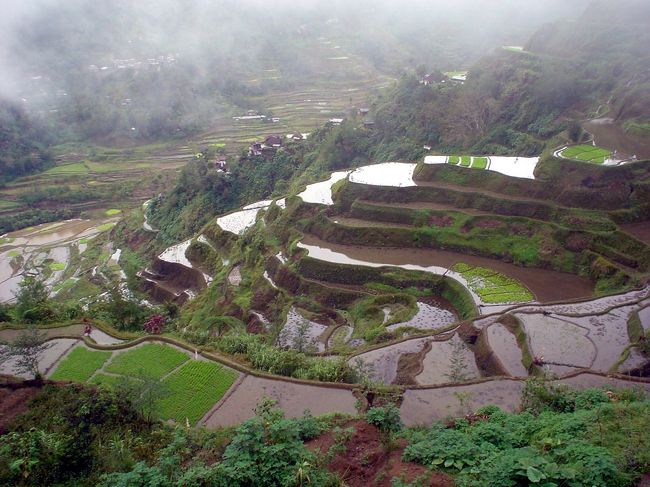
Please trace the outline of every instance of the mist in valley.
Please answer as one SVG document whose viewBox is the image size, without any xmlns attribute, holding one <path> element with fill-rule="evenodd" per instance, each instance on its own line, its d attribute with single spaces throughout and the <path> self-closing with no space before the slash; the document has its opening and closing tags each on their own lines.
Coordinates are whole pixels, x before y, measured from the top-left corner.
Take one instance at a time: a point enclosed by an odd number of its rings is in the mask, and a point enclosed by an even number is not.
<svg viewBox="0 0 650 487">
<path fill-rule="evenodd" d="M 587 2 L 582 0 L 567 4 L 555 0 L 547 2 L 504 0 L 423 1 L 308 1 L 304 2 L 245 0 L 137 1 L 115 0 L 104 2 L 84 0 L 13 0 L 4 4 L 0 25 L 0 95 L 53 124 L 60 138 L 129 136 L 144 139 L 187 135 L 207 126 L 215 116 L 251 106 L 247 98 L 274 90 L 296 89 L 311 83 L 371 78 L 378 73 L 393 77 L 415 69 L 462 70 L 503 44 L 523 45 L 534 31 L 546 22 L 580 16 Z M 340 67 L 322 61 L 336 58 L 353 60 Z"/>
</svg>

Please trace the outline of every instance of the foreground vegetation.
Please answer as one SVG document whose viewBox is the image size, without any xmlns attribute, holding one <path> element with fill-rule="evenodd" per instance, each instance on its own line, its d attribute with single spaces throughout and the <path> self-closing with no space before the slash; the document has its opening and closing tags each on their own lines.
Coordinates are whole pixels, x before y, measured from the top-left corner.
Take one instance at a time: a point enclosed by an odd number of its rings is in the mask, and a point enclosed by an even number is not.
<svg viewBox="0 0 650 487">
<path fill-rule="evenodd" d="M 531 380 L 522 395 L 522 412 L 513 415 L 493 406 L 487 406 L 466 416 L 412 429 L 402 427 L 397 407 L 385 401 L 356 420 L 339 416 L 287 418 L 267 399 L 258 404 L 255 417 L 236 427 L 209 431 L 172 427 L 149 419 L 130 395 L 79 386 L 46 385 L 37 392 L 27 411 L 6 424 L 7 433 L 0 437 L 0 482 L 19 486 L 50 485 L 152 486 L 332 486 L 344 484 L 350 473 L 342 469 L 340 458 L 354 454 L 357 435 L 364 430 L 367 453 L 386 457 L 397 450 L 397 462 L 388 478 L 374 467 L 362 465 L 354 471 L 370 485 L 419 486 L 434 471 L 461 486 L 566 485 L 581 487 L 602 486 L 631 487 L 639 476 L 649 471 L 650 404 L 640 392 L 592 389 L 580 392 Z M 333 438 L 325 449 L 308 448 L 306 442 L 321 437 Z M 414 471 L 414 463 L 423 465 L 416 478 L 405 473 Z"/>
</svg>

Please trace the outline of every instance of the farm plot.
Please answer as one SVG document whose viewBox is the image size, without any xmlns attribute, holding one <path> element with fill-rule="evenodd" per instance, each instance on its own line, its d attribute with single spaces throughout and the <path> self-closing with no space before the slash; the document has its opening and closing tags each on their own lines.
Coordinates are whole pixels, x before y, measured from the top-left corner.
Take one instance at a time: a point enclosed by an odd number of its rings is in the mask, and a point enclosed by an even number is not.
<svg viewBox="0 0 650 487">
<path fill-rule="evenodd" d="M 534 356 L 540 358 L 551 371 L 560 375 L 569 372 L 573 371 L 577 368 L 591 368 L 597 355 L 597 350 L 593 342 L 588 338 L 589 330 L 565 320 L 536 314 L 516 314 L 515 316 L 521 321 L 527 336 L 529 345 Z"/>
<path fill-rule="evenodd" d="M 603 164 L 612 154 L 610 151 L 595 146 L 587 145 L 578 145 L 576 146 L 572 146 L 565 149 L 560 153 L 561 156 L 570 159 L 572 159 L 599 164 Z"/>
<path fill-rule="evenodd" d="M 93 374 L 97 370 L 102 367 L 111 355 L 111 352 L 89 350 L 82 346 L 78 346 L 72 350 L 64 360 L 60 364 L 51 376 L 51 380 L 86 382 Z"/>
<path fill-rule="evenodd" d="M 463 167 L 469 167 L 484 170 L 488 168 L 489 162 L 489 157 L 462 156 L 450 156 L 446 160 L 447 164 L 456 165 Z"/>
<path fill-rule="evenodd" d="M 127 385 L 138 382 L 143 382 L 140 380 L 135 378 L 118 375 L 113 375 L 105 374 L 101 372 L 96 372 L 88 382 L 92 384 L 99 385 L 109 389 L 112 388 L 123 385 Z"/>
<path fill-rule="evenodd" d="M 170 419 L 180 422 L 187 420 L 193 425 L 206 414 L 211 407 L 221 398 L 234 382 L 237 376 L 235 372 L 212 362 L 204 361 L 191 361 L 172 373 L 163 381 L 167 394 L 157 405 L 158 412 L 163 419 Z"/>
<path fill-rule="evenodd" d="M 471 266 L 463 263 L 458 263 L 452 267 L 452 270 L 459 273 L 468 283 L 470 288 L 479 296 L 484 303 L 489 304 L 519 303 L 532 301 L 534 298 L 533 294 L 523 284 L 516 280 L 493 270 L 487 268 Z"/>
<path fill-rule="evenodd" d="M 155 411 L 160 418 L 183 422 L 188 421 L 193 425 L 206 414 L 211 407 L 220 399 L 231 386 L 238 376 L 237 372 L 210 361 L 202 360 L 190 360 L 187 354 L 171 346 L 162 344 L 146 344 L 124 352 L 92 351 L 82 347 L 75 348 L 58 367 L 50 378 L 57 380 L 66 380 L 89 383 L 112 389 L 122 386 L 138 389 L 138 384 L 144 384 L 143 376 L 161 381 L 165 394 L 155 405 Z"/>
<path fill-rule="evenodd" d="M 105 370 L 110 373 L 128 376 L 137 376 L 143 374 L 152 378 L 160 378 L 188 360 L 188 355 L 170 346 L 158 344 L 147 344 L 116 355 Z"/>
</svg>

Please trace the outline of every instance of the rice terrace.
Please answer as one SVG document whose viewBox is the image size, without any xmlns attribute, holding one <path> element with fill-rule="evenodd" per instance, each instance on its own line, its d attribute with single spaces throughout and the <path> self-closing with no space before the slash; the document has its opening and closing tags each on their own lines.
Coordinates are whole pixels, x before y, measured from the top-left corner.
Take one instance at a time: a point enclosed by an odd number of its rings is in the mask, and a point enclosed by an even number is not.
<svg viewBox="0 0 650 487">
<path fill-rule="evenodd" d="M 1 23 L 0 74 L 0 485 L 30 486 L 263 487 L 513 487 L 644 487 L 650 480 L 650 73 L 650 4 L 643 0 L 604 0 L 491 2 L 489 8 L 473 0 L 408 2 L 165 1 L 111 2 L 26 0 L 9 4 Z"/>
</svg>

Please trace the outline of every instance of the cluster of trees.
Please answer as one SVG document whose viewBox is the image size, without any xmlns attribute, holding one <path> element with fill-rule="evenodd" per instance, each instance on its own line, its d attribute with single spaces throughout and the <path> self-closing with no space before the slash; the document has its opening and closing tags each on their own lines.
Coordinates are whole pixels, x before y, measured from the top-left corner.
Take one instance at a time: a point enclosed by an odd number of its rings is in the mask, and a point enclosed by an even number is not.
<svg viewBox="0 0 650 487">
<path fill-rule="evenodd" d="M 174 188 L 162 198 L 153 201 L 150 207 L 150 220 L 155 227 L 160 229 L 159 236 L 165 243 L 172 243 L 197 231 L 216 216 L 251 202 L 274 196 L 284 196 L 291 188 L 291 183 L 295 184 L 298 176 L 305 178 L 318 178 L 330 171 L 353 165 L 359 165 L 368 161 L 366 155 L 369 141 L 365 135 L 351 123 L 338 127 L 324 127 L 312 133 L 308 140 L 298 143 L 290 143 L 271 158 L 242 156 L 232 165 L 228 174 L 215 171 L 210 164 L 210 150 L 202 150 L 202 157 L 193 160 L 184 167 Z"/>
<path fill-rule="evenodd" d="M 48 138 L 44 129 L 37 123 L 32 120 L 22 107 L 13 103 L 0 99 L 0 184 L 4 183 L 18 177 L 41 171 L 53 164 L 52 156 L 47 150 Z"/>
</svg>

